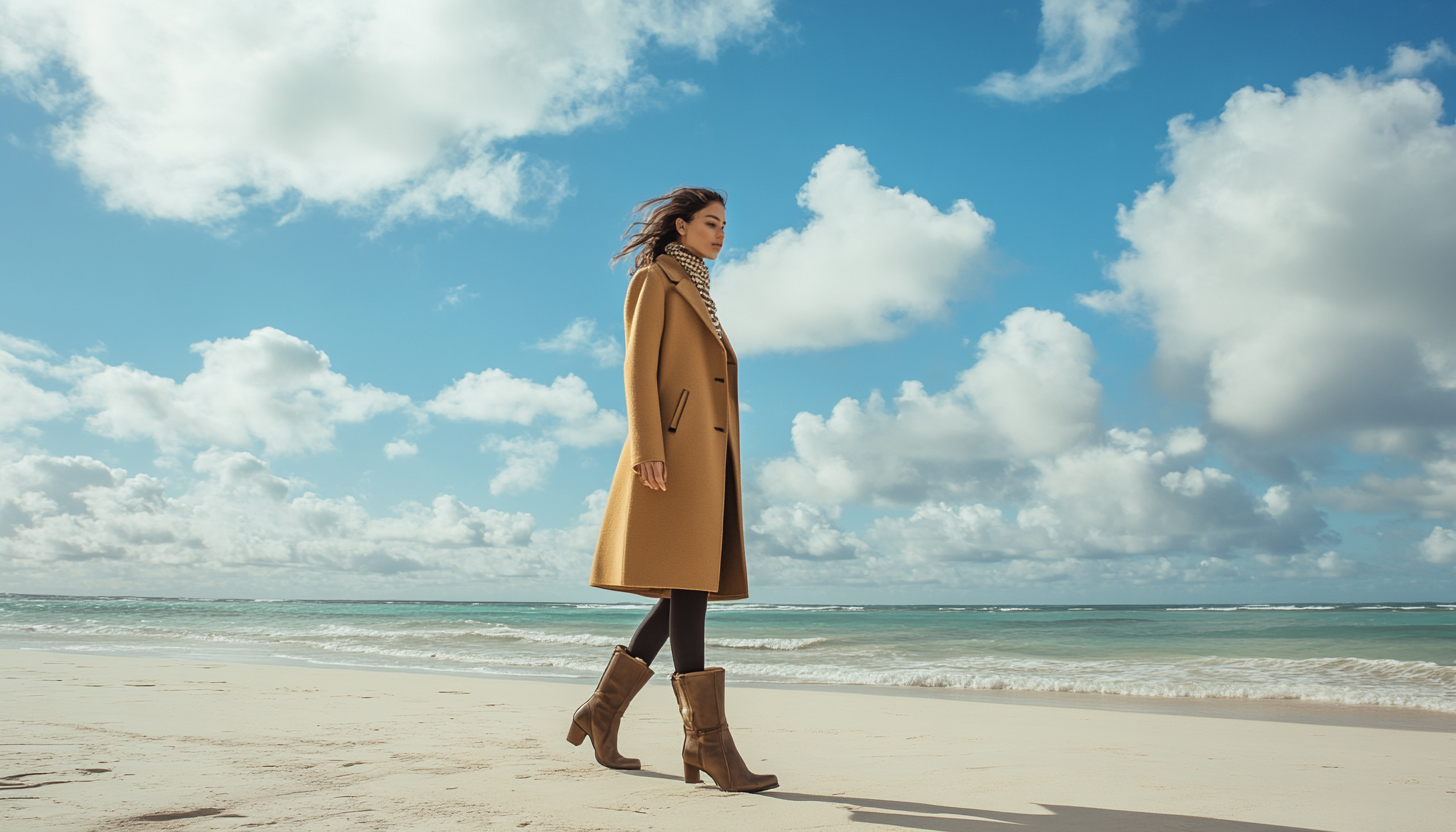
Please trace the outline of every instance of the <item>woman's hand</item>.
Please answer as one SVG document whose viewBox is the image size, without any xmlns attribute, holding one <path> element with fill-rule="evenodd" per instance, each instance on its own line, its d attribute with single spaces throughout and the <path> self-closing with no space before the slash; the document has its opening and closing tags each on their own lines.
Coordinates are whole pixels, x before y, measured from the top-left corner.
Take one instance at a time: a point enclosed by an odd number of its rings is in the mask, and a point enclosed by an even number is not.
<svg viewBox="0 0 1456 832">
<path fill-rule="evenodd" d="M 663 491 L 667 491 L 667 475 L 665 461 L 645 461 L 634 466 L 634 471 L 645 486 L 651 489 Z"/>
</svg>

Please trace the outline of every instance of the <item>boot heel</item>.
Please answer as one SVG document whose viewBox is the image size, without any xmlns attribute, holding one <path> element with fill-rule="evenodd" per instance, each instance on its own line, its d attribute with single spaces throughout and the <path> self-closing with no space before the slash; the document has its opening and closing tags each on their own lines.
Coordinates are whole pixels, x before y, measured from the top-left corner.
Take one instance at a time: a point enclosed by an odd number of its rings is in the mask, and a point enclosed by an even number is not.
<svg viewBox="0 0 1456 832">
<path fill-rule="evenodd" d="M 567 737 L 567 741 L 575 746 L 581 745 L 586 736 L 586 731 L 579 726 L 574 720 L 569 731 Z"/>
<path fill-rule="evenodd" d="M 700 769 L 684 762 L 684 780 L 685 784 L 697 784 L 701 782 Z"/>
</svg>

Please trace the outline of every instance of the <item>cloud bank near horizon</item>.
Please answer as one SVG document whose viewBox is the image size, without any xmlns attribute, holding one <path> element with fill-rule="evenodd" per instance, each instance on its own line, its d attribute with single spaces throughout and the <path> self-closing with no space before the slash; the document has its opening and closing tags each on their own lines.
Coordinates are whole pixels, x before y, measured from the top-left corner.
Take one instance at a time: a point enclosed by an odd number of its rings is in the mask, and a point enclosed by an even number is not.
<svg viewBox="0 0 1456 832">
<path fill-rule="evenodd" d="M 601 408 L 582 381 L 571 374 L 544 385 L 495 369 L 466 375 L 424 405 L 331 375 L 324 353 L 275 329 L 202 343 L 199 355 L 232 354 L 178 383 L 127 367 L 128 377 L 152 379 L 140 388 L 172 391 L 161 412 L 187 415 L 160 420 L 147 438 L 172 459 L 156 473 L 133 473 L 86 455 L 51 455 L 36 444 L 46 420 L 137 412 L 137 391 L 88 383 L 114 369 L 89 358 L 62 361 L 40 345 L 7 337 L 0 363 L 12 428 L 0 443 L 0 562 L 7 574 L 41 577 L 51 586 L 142 588 L 148 580 L 198 589 L 240 580 L 250 587 L 306 587 L 432 594 L 472 581 L 504 593 L 578 586 L 590 560 L 605 491 L 587 496 L 586 510 L 570 525 L 544 529 L 530 513 L 471 505 L 448 493 L 374 512 L 350 497 L 321 495 L 303 481 L 276 475 L 269 459 L 323 451 L 341 418 L 436 417 L 526 429 L 514 438 L 488 434 L 481 448 L 506 460 L 491 480 L 491 494 L 511 494 L 545 485 L 562 442 L 609 447 L 620 440 L 619 416 Z M 1318 581 L 1357 577 L 1380 568 L 1342 553 L 1321 515 L 1333 492 L 1314 482 L 1259 485 L 1217 463 L 1210 437 L 1192 425 L 1162 432 L 1104 427 L 1092 339 L 1056 312 L 1026 308 L 980 338 L 980 357 L 945 391 L 906 381 L 893 401 L 844 399 L 826 417 L 803 412 L 793 421 L 793 455 L 751 464 L 746 517 L 760 586 L 901 590 L 1067 585 L 1196 586 L 1275 580 Z M 1428 526 L 1404 557 L 1413 568 L 1444 569 L 1452 561 L 1448 519 Z M 247 388 L 245 370 L 268 366 L 280 344 L 296 361 L 292 387 Z M 411 459 L 429 448 L 429 435 L 422 431 L 384 447 L 389 459 Z M 344 411 L 326 405 L 328 392 L 394 405 Z M 106 437 L 120 421 L 86 421 L 92 433 Z M 842 526 L 847 508 L 864 518 L 856 529 Z M 318 407 L 279 407 L 302 396 Z"/>
</svg>

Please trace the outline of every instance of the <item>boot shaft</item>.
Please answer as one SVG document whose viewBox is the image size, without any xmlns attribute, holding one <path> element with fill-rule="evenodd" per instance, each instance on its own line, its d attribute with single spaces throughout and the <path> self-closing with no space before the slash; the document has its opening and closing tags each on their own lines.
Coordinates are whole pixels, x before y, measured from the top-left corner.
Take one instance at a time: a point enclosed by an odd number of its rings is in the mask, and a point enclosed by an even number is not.
<svg viewBox="0 0 1456 832">
<path fill-rule="evenodd" d="M 626 706 L 655 674 L 645 663 L 628 653 L 623 646 L 618 645 L 614 650 L 596 688 L 596 695 L 613 706 L 620 705 L 620 710 L 625 710 Z"/>
<path fill-rule="evenodd" d="M 727 727 L 725 696 L 725 672 L 723 668 L 711 667 L 697 673 L 675 674 L 671 677 L 686 731 L 699 733 L 715 731 Z"/>
</svg>

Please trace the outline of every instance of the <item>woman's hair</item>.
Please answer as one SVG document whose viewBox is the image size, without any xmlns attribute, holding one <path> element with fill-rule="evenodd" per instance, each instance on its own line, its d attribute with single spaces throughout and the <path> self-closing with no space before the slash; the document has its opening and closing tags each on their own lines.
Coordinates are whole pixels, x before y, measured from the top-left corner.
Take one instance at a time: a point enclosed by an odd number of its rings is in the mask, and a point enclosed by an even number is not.
<svg viewBox="0 0 1456 832">
<path fill-rule="evenodd" d="M 627 242 L 611 260 L 612 266 L 637 251 L 633 268 L 639 268 L 650 264 L 665 251 L 667 245 L 679 239 L 675 221 L 680 218 L 690 222 L 699 211 L 713 203 L 727 204 L 722 193 L 706 188 L 680 187 L 666 194 L 643 202 L 634 209 L 634 214 L 644 218 L 632 223 L 623 235 Z"/>
</svg>

